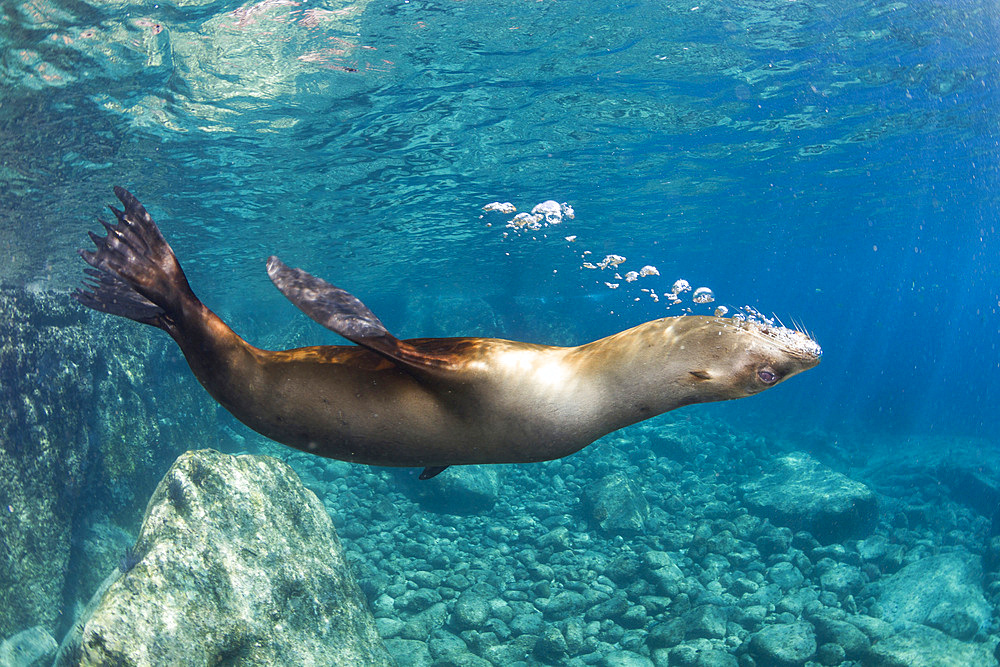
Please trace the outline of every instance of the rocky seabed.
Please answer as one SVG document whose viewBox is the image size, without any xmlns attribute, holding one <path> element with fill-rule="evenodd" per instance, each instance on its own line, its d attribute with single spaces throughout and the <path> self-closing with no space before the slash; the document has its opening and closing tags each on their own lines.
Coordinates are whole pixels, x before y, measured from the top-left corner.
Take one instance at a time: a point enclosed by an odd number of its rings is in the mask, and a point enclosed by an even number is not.
<svg viewBox="0 0 1000 667">
<path fill-rule="evenodd" d="M 776 453 L 764 439 L 735 435 L 710 423 L 682 419 L 669 423 L 638 425 L 565 460 L 534 465 L 454 468 L 427 482 L 416 482 L 415 472 L 362 468 L 287 451 L 282 454 L 330 511 L 389 650 L 400 665 L 873 665 L 995 665 L 998 542 L 989 540 L 990 521 L 953 498 L 925 469 L 888 477 L 886 486 L 862 483 L 864 468 L 845 476 L 803 452 Z M 787 505 L 789 499 L 804 512 L 797 517 Z"/>
<path fill-rule="evenodd" d="M 8 418 L 0 429 L 0 667 L 51 664 L 60 638 L 63 665 L 107 645 L 125 623 L 87 624 L 106 587 L 154 606 L 169 594 L 192 637 L 206 640 L 205 654 L 236 664 L 267 664 L 267 656 L 296 655 L 301 664 L 331 664 L 321 640 L 313 653 L 303 648 L 335 627 L 352 636 L 334 605 L 347 603 L 367 655 L 383 656 L 364 602 L 391 657 L 400 665 L 779 665 L 997 665 L 1000 588 L 1000 472 L 995 444 L 947 436 L 904 443 L 860 433 L 852 444 L 813 432 L 778 438 L 735 431 L 703 409 L 684 410 L 619 432 L 564 460 L 530 465 L 455 467 L 421 483 L 415 470 L 378 469 L 326 460 L 264 441 L 217 413 L 167 346 L 111 325 L 105 335 L 116 351 L 93 345 L 94 325 L 54 297 L 0 293 L 0 304 L 11 316 L 0 342 L 2 376 L 20 381 L 1 395 Z M 300 538 L 312 554 L 328 552 L 335 527 L 359 588 L 355 605 L 351 577 L 302 565 L 288 535 L 250 511 L 228 481 L 208 490 L 202 478 L 180 475 L 181 451 L 208 447 L 268 454 L 286 462 L 317 499 L 288 493 L 299 484 L 292 471 L 260 476 L 254 502 L 297 526 L 305 506 L 318 529 Z M 241 572 L 258 577 L 263 603 L 240 607 L 243 595 L 213 596 L 218 631 L 204 632 L 210 620 L 184 602 L 224 590 L 210 576 L 237 589 L 249 580 Z M 188 591 L 179 592 L 169 539 L 139 519 L 150 493 L 149 517 L 162 510 L 178 520 L 175 543 L 201 549 L 181 563 Z M 203 479 L 242 478 L 244 465 L 222 458 Z M 207 533 L 238 517 L 225 550 Z M 122 664 L 166 664 L 150 653 L 143 663 L 120 654 Z M 333 579 L 342 582 L 339 597 L 323 594 Z M 171 649 L 171 625 L 155 639 Z M 311 604 L 299 609 L 303 591 L 313 591 Z M 217 518 L 220 524 L 195 522 L 191 517 Z M 339 653 L 345 665 L 360 653 Z M 279 643 L 271 626 L 284 628 Z"/>
</svg>

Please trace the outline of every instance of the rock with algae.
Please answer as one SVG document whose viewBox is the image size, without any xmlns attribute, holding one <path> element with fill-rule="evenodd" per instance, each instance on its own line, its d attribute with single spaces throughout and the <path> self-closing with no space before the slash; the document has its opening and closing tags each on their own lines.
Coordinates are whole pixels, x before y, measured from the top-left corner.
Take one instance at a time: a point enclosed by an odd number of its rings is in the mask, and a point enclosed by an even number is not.
<svg viewBox="0 0 1000 667">
<path fill-rule="evenodd" d="M 66 305 L 53 296 L 5 288 L 0 291 L 0 381 L 0 509 L 0 637 L 10 636 L 25 628 L 39 624 L 52 632 L 57 625 L 71 548 L 70 538 L 75 509 L 84 486 L 89 452 L 87 412 L 93 401 L 93 384 L 88 370 L 95 356 L 80 325 L 84 321 Z"/>
<path fill-rule="evenodd" d="M 92 510 L 99 505 L 111 522 L 132 527 L 140 522 L 142 505 L 133 499 L 147 497 L 157 482 L 145 471 L 165 468 L 186 445 L 191 430 L 211 422 L 215 404 L 192 390 L 196 384 L 179 359 L 173 362 L 182 373 L 166 372 L 167 342 L 121 319 L 95 316 L 64 294 L 2 286 L 0 292 L 0 401 L 0 562 L 0 638 L 38 624 L 52 632 L 62 624 L 61 610 L 72 610 L 77 602 L 89 599 L 100 582 L 90 575 L 108 565 L 76 552 L 71 562 L 71 536 L 88 533 Z M 185 420 L 166 427 L 173 415 L 185 415 Z M 155 382 L 156 396 L 147 390 Z"/>
<path fill-rule="evenodd" d="M 378 634 L 374 621 L 343 556 L 341 546 L 324 507 L 286 464 L 268 456 L 229 456 L 209 449 L 183 453 L 164 476 L 149 502 L 135 550 L 137 563 L 108 584 L 87 617 L 77 623 L 75 640 L 65 641 L 57 664 L 101 665 L 220 664 L 263 665 L 285 664 L 388 665 L 393 664 Z"/>
<path fill-rule="evenodd" d="M 871 658 L 869 664 L 890 667 L 965 667 L 973 665 L 985 667 L 996 667 L 997 659 L 990 653 L 988 645 L 962 642 L 932 628 L 921 625 L 913 625 L 899 633 L 882 640 L 873 645 Z"/>
</svg>

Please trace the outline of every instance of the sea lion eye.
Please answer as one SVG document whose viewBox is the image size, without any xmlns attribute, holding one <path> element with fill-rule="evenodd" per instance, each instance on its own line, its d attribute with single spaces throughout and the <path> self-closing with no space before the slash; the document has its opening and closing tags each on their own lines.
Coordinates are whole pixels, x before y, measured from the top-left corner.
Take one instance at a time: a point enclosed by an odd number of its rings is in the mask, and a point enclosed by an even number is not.
<svg viewBox="0 0 1000 667">
<path fill-rule="evenodd" d="M 769 369 L 760 369 L 758 372 L 758 376 L 760 380 L 766 384 L 773 384 L 777 379 L 777 375 Z"/>
</svg>

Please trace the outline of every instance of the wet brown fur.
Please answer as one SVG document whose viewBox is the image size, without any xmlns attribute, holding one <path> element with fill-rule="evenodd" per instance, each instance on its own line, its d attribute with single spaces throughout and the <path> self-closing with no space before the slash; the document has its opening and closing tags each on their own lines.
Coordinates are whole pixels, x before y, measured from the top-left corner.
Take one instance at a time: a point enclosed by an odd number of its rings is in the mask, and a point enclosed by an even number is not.
<svg viewBox="0 0 1000 667">
<path fill-rule="evenodd" d="M 687 317 L 662 319 L 574 349 L 483 338 L 417 339 L 403 341 L 414 357 L 424 353 L 439 362 L 423 373 L 360 346 L 321 346 L 269 352 L 247 344 L 205 307 L 199 318 L 189 318 L 174 335 L 197 378 L 223 406 L 251 428 L 272 439 L 318 455 L 360 463 L 390 466 L 441 466 L 458 464 L 531 462 L 559 458 L 575 452 L 613 430 L 685 405 L 748 396 L 768 388 L 755 378 L 758 366 L 773 368 L 785 379 L 817 363 L 816 359 L 802 359 L 719 318 Z"/>
</svg>

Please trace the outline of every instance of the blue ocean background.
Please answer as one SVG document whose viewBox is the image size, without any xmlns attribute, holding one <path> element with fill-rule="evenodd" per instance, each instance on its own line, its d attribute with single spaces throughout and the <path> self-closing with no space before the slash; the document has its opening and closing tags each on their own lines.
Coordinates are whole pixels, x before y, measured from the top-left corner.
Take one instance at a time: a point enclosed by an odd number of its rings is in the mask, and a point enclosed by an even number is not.
<svg viewBox="0 0 1000 667">
<path fill-rule="evenodd" d="M 608 294 L 601 278 L 580 269 L 579 250 L 625 255 L 628 268 L 656 265 L 664 291 L 676 277 L 713 288 L 719 302 L 802 320 L 827 351 L 823 366 L 791 386 L 734 410 L 765 413 L 774 426 L 794 415 L 813 427 L 854 432 L 991 434 L 997 424 L 997 115 L 996 8 L 974 3 L 850 4 L 836 7 L 810 2 L 695 4 L 643 3 L 572 8 L 542 3 L 403 3 L 356 5 L 348 17 L 307 22 L 311 4 L 208 3 L 196 8 L 120 3 L 66 7 L 47 2 L 7 8 L 3 107 L 4 219 L 9 278 L 69 288 L 79 267 L 72 254 L 117 183 L 133 189 L 160 221 L 203 300 L 230 317 L 266 324 L 296 315 L 267 281 L 262 262 L 272 252 L 360 295 L 397 329 L 404 303 L 441 296 L 487 297 L 501 309 L 515 298 L 545 303 L 545 320 L 587 322 L 581 338 L 595 338 L 671 312 L 627 289 Z M 499 199 L 527 209 L 548 198 L 572 204 L 577 218 L 540 238 L 504 238 L 502 221 L 481 219 L 481 206 Z M 544 342 L 546 330 L 524 321 L 518 336 Z M 449 334 L 493 335 L 497 332 L 462 329 Z"/>
<path fill-rule="evenodd" d="M 176 252 L 197 295 L 251 343 L 270 348 L 345 342 L 301 315 L 269 282 L 263 265 L 271 253 L 356 294 L 399 336 L 488 336 L 564 345 L 585 343 L 655 318 L 746 307 L 804 326 L 825 350 L 821 365 L 760 396 L 725 404 L 690 407 L 661 419 L 694 418 L 752 439 L 762 437 L 849 460 L 860 451 L 904 459 L 920 448 L 946 451 L 956 442 L 973 442 L 986 467 L 995 459 L 1000 416 L 1000 177 L 1000 11 L 981 0 L 892 2 L 752 0 L 701 2 L 360 1 L 160 2 L 13 0 L 0 10 L 0 250 L 0 281 L 9 288 L 52 296 L 67 308 L 84 266 L 76 254 L 120 184 L 142 199 Z M 576 216 L 531 232 L 507 227 L 512 216 L 482 211 L 490 202 L 510 202 L 523 212 L 548 199 L 570 204 Z M 167 337 L 128 323 L 118 331 L 150 341 L 166 375 L 188 372 Z M 664 294 L 678 278 L 713 290 L 715 304 L 655 302 L 643 288 Z M 621 274 L 651 264 L 660 274 L 629 283 L 583 263 L 622 254 Z M 221 413 L 213 426 L 252 444 L 257 436 Z M 21 393 L 20 383 L 46 382 L 39 377 L 3 378 L 3 392 Z M 193 450 L 220 437 L 212 429 L 191 434 Z M 200 401 L 212 401 L 189 377 L 185 390 Z M 113 350 L 113 340 L 99 334 L 92 344 Z M 144 473 L 157 480 L 165 469 L 152 464 Z"/>
</svg>

